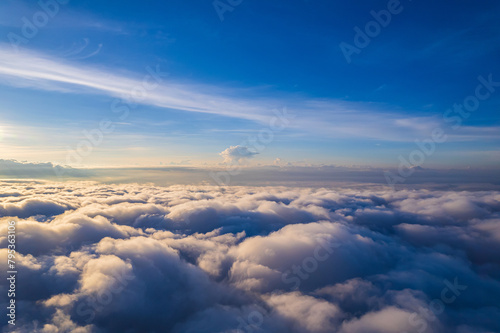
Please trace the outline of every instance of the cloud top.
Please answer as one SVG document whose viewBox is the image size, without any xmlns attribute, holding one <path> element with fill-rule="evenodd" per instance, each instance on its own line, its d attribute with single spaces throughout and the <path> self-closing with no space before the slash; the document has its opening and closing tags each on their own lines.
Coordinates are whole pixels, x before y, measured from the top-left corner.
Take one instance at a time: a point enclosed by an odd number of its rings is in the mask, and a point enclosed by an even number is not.
<svg viewBox="0 0 500 333">
<path fill-rule="evenodd" d="M 238 145 L 236 146 L 231 146 L 220 153 L 218 154 L 224 158 L 224 162 L 226 163 L 241 162 L 245 160 L 253 157 L 258 154 L 258 152 L 254 152 L 249 149 L 248 147 Z"/>
<path fill-rule="evenodd" d="M 498 300 L 500 296 L 500 193 L 496 191 L 387 190 L 382 187 L 332 188 L 172 186 L 159 187 L 134 184 L 112 185 L 85 182 L 61 183 L 11 182 L 2 182 L 0 189 L 0 242 L 2 255 L 7 256 L 7 221 L 17 220 L 18 284 L 18 332 L 243 332 L 334 332 L 341 333 L 374 332 L 492 332 L 500 330 Z M 1 282 L 0 292 L 6 293 L 7 284 Z M 0 306 L 6 306 L 6 299 L 2 298 Z M 0 265 L 6 271 L 4 259 Z"/>
</svg>

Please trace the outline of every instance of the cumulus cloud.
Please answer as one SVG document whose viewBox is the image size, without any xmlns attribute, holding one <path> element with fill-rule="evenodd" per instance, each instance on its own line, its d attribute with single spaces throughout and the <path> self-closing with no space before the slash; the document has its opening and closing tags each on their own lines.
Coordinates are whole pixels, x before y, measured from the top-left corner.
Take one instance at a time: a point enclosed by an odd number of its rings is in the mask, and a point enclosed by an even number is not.
<svg viewBox="0 0 500 333">
<path fill-rule="evenodd" d="M 236 146 L 232 146 L 226 149 L 219 154 L 221 156 L 224 158 L 224 162 L 229 163 L 236 162 L 240 162 L 246 159 L 251 158 L 256 155 L 258 154 L 258 152 L 254 152 L 249 149 L 248 147 L 238 145 Z"/>
<path fill-rule="evenodd" d="M 0 186 L 0 240 L 2 259 L 7 256 L 7 224 L 13 220 L 17 223 L 17 332 L 228 332 L 356 333 L 367 332 L 500 332 L 498 300 L 500 296 L 500 193 L 495 191 L 404 190 L 395 192 L 376 186 L 323 188 L 178 186 L 162 187 L 135 184 L 113 185 L 85 182 L 54 183 L 11 181 Z M 7 294 L 7 282 L 1 281 L 0 293 Z M 6 260 L 1 260 L 0 269 L 7 271 Z M 0 306 L 6 306 L 7 298 L 1 298 Z M 11 330 L 4 324 L 3 331 Z"/>
</svg>

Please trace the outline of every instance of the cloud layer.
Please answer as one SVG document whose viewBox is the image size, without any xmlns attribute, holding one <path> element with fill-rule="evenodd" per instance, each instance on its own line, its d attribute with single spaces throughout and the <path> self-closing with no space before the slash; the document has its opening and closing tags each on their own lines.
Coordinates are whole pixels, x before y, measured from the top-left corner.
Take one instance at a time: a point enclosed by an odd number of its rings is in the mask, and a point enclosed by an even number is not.
<svg viewBox="0 0 500 333">
<path fill-rule="evenodd" d="M 34 178 L 38 179 L 43 178 L 54 178 L 63 176 L 76 178 L 87 177 L 92 175 L 91 171 L 83 169 L 77 169 L 66 166 L 62 166 L 56 165 L 50 162 L 25 162 L 9 159 L 11 160 L 0 159 L 0 175 L 12 178 Z"/>
<path fill-rule="evenodd" d="M 67 166 L 53 164 L 49 162 L 42 163 L 0 159 L 0 175 L 4 179 L 42 179 L 55 181 L 84 180 L 112 183 L 152 183 L 158 185 L 196 185 L 205 184 L 216 185 L 261 186 L 266 185 L 281 186 L 336 186 L 340 184 L 350 184 L 356 187 L 362 184 L 383 184 L 390 186 L 391 182 L 396 189 L 408 188 L 408 184 L 416 188 L 495 190 L 500 189 L 500 172 L 496 169 L 473 168 L 467 169 L 430 169 L 418 167 L 413 168 L 413 173 L 407 177 L 401 177 L 398 169 L 361 166 L 314 165 L 303 162 L 294 164 L 278 162 L 274 165 L 250 165 L 247 160 L 257 153 L 243 146 L 232 146 L 221 153 L 225 160 L 224 164 L 208 166 L 164 166 L 136 167 L 74 168 Z M 407 173 L 409 169 L 402 169 Z M 391 176 L 385 176 L 388 172 Z"/>
<path fill-rule="evenodd" d="M 322 188 L 246 187 L 110 185 L 85 182 L 64 183 L 2 182 L 0 189 L 0 239 L 2 256 L 6 256 L 7 221 L 17 220 L 18 280 L 18 309 L 17 332 L 334 332 L 342 333 L 381 332 L 498 332 L 500 312 L 500 192 L 490 191 L 387 190 L 381 187 L 328 189 Z M 8 287 L 2 282 L 0 292 L 5 295 Z M 7 271 L 5 260 L 1 260 L 2 271 Z M 3 297 L 0 306 L 7 306 Z"/>
</svg>

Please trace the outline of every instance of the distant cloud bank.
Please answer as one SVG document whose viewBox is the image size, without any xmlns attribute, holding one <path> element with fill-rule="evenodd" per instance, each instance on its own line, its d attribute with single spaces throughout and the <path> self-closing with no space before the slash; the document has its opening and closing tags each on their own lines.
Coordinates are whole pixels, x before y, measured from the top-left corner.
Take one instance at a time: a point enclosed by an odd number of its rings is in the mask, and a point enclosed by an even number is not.
<svg viewBox="0 0 500 333">
<path fill-rule="evenodd" d="M 500 292 L 500 191 L 387 190 L 384 186 L 329 188 L 180 186 L 160 187 L 134 184 L 108 185 L 90 182 L 72 182 L 60 183 L 3 181 L 0 187 L 0 252 L 6 257 L 8 221 L 17 220 L 18 277 L 16 301 L 18 305 L 16 332 L 294 332 L 382 333 L 389 332 L 450 332 L 471 333 L 500 331 L 498 299 Z M 4 279 L 0 285 L 0 293 L 6 295 L 8 287 Z M 6 260 L 1 260 L 1 270 L 7 271 Z M 2 296 L 0 304 L 5 310 L 7 300 Z"/>
<path fill-rule="evenodd" d="M 61 176 L 76 178 L 84 177 L 88 177 L 92 175 L 91 171 L 87 169 L 77 169 L 65 166 L 59 166 L 49 162 L 35 162 L 19 161 L 11 159 L 0 159 L 0 176 L 11 178 L 34 178 L 49 179 Z"/>
<path fill-rule="evenodd" d="M 500 172 L 496 169 L 477 168 L 463 169 L 437 169 L 417 167 L 409 168 L 402 184 L 393 181 L 387 174 L 398 178 L 400 169 L 363 166 L 351 166 L 319 165 L 300 163 L 284 163 L 279 160 L 272 165 L 252 165 L 246 162 L 257 153 L 242 146 L 233 146 L 219 153 L 226 159 L 226 163 L 209 166 L 195 166 L 187 165 L 191 161 L 182 161 L 183 165 L 172 165 L 150 167 L 138 166 L 134 167 L 76 168 L 45 162 L 32 162 L 0 159 L 0 179 L 34 179 L 63 181 L 74 180 L 95 181 L 109 183 L 150 183 L 161 186 L 182 184 L 189 185 L 208 185 L 225 186 L 229 185 L 246 186 L 302 186 L 313 187 L 343 184 L 382 184 L 393 190 L 398 190 L 410 188 L 471 189 L 500 190 Z"/>
</svg>

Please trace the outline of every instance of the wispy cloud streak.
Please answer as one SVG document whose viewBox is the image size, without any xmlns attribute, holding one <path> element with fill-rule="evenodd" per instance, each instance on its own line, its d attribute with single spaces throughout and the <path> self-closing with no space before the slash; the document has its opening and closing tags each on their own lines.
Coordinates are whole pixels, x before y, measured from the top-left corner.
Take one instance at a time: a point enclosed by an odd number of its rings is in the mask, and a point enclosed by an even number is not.
<svg viewBox="0 0 500 333">
<path fill-rule="evenodd" d="M 148 73 L 149 85 L 158 85 L 139 98 L 131 95 L 134 89 L 144 85 L 144 73 L 141 74 L 90 66 L 55 58 L 46 54 L 30 51 L 13 52 L 8 45 L 0 44 L 0 81 L 12 86 L 53 91 L 108 95 L 150 106 L 236 118 L 266 124 L 273 115 L 272 109 L 287 106 L 296 117 L 296 122 L 289 129 L 336 138 L 364 138 L 391 141 L 411 141 L 426 134 L 441 121 L 437 117 L 407 115 L 397 112 L 386 105 L 371 103 L 346 101 L 335 99 L 311 99 L 295 96 L 254 98 L 247 90 L 229 87 L 221 87 L 195 83 L 181 83 L 168 76 L 168 68 L 162 68 L 158 65 L 146 67 L 144 71 Z M 475 131 L 471 127 L 466 136 L 471 139 L 484 136 L 484 127 Z"/>
</svg>

